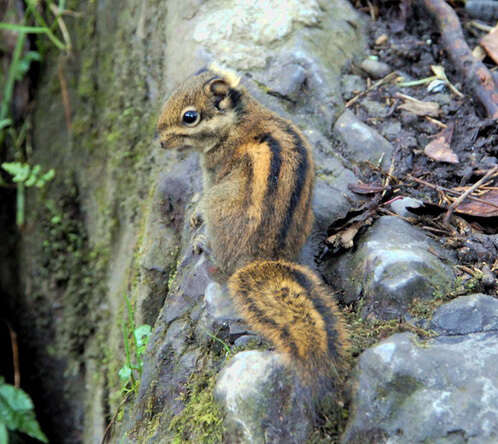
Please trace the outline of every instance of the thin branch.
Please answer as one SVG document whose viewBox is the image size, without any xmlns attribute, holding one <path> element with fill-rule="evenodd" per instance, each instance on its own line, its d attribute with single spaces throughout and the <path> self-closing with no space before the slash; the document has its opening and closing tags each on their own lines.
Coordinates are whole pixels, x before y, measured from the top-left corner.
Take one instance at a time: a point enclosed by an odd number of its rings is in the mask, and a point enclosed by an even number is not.
<svg viewBox="0 0 498 444">
<path fill-rule="evenodd" d="M 434 189 L 440 192 L 444 192 L 460 196 L 460 193 L 442 186 L 436 185 L 408 174 L 407 176 L 409 179 Z M 467 196 L 467 199 L 482 203 L 493 207 L 498 208 L 498 205 L 492 202 L 472 196 Z"/>
<path fill-rule="evenodd" d="M 469 195 L 481 185 L 486 182 L 492 175 L 498 171 L 498 166 L 496 166 L 487 172 L 485 176 L 484 176 L 478 181 L 470 187 L 453 202 L 449 207 L 444 217 L 443 222 L 447 224 L 453 212 Z"/>
<path fill-rule="evenodd" d="M 443 44 L 451 59 L 458 70 L 463 75 L 467 85 L 486 110 L 488 116 L 494 119 L 498 119 L 498 89 L 491 74 L 484 64 L 474 57 L 464 38 L 458 17 L 452 8 L 443 0 L 421 0 L 420 2 L 434 19 L 440 30 Z"/>
</svg>

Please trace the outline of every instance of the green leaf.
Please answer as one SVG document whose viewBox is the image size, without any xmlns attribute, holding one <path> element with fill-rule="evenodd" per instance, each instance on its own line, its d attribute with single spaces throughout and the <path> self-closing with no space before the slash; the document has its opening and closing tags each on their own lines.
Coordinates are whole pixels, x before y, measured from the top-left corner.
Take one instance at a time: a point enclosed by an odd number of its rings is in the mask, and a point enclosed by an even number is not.
<svg viewBox="0 0 498 444">
<path fill-rule="evenodd" d="M 53 169 L 51 169 L 45 173 L 41 178 L 44 182 L 45 183 L 51 180 L 55 177 L 55 170 Z"/>
<path fill-rule="evenodd" d="M 29 396 L 23 391 L 9 384 L 1 383 L 0 386 L 0 424 L 4 424 L 8 429 L 22 432 L 43 442 L 49 442 L 41 430 L 36 418 L 33 410 L 34 406 Z"/>
<path fill-rule="evenodd" d="M 30 170 L 30 165 L 19 162 L 4 162 L 1 166 L 6 171 L 13 176 L 12 180 L 17 183 L 20 182 L 24 182 L 28 178 Z"/>
<path fill-rule="evenodd" d="M 122 381 L 128 381 L 131 377 L 132 373 L 132 369 L 127 365 L 124 365 L 119 371 L 119 376 Z"/>
<path fill-rule="evenodd" d="M 16 70 L 14 75 L 16 80 L 22 80 L 22 79 L 28 71 L 30 67 L 32 61 L 41 61 L 41 56 L 38 52 L 34 51 L 28 51 L 18 62 L 16 66 Z"/>
<path fill-rule="evenodd" d="M 28 178 L 25 183 L 26 186 L 29 187 L 33 186 L 36 183 L 38 174 L 41 169 L 40 165 L 35 165 L 32 169 L 30 174 Z"/>
<path fill-rule="evenodd" d="M 47 32 L 47 28 L 43 27 L 38 27 L 26 26 L 8 23 L 0 22 L 0 29 L 2 29 L 19 32 L 28 33 L 45 33 Z"/>
<path fill-rule="evenodd" d="M 9 126 L 12 124 L 12 120 L 7 118 L 7 119 L 0 120 L 0 130 Z"/>
<path fill-rule="evenodd" d="M 0 443 L 3 444 L 8 444 L 9 440 L 8 439 L 8 432 L 6 427 L 4 424 L 0 423 Z"/>
<path fill-rule="evenodd" d="M 148 340 L 151 334 L 151 326 L 149 325 L 142 325 L 140 326 L 134 330 L 134 334 L 137 346 L 138 347 L 140 348 L 146 346 L 148 342 Z"/>
</svg>

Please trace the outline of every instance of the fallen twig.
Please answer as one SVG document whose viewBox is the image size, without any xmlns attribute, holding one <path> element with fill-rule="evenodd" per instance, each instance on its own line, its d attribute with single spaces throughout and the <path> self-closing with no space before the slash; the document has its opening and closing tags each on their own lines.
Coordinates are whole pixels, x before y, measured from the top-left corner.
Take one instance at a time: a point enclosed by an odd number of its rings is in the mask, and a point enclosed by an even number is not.
<svg viewBox="0 0 498 444">
<path fill-rule="evenodd" d="M 487 172 L 485 176 L 484 176 L 478 181 L 470 187 L 453 202 L 449 207 L 443 219 L 443 223 L 447 224 L 453 212 L 469 195 L 481 185 L 487 181 L 494 173 L 498 172 L 498 166 L 496 166 Z"/>
<path fill-rule="evenodd" d="M 20 388 L 20 375 L 19 356 L 19 352 L 17 339 L 17 335 L 13 329 L 7 324 L 9 330 L 11 342 L 12 350 L 13 361 L 14 379 L 14 384 L 16 388 Z"/>
<path fill-rule="evenodd" d="M 458 192 L 444 187 L 442 186 L 433 184 L 422 179 L 417 178 L 409 174 L 407 176 L 409 179 L 436 190 L 439 192 L 443 192 L 443 191 L 447 193 L 457 195 L 461 195 Z M 467 199 L 482 203 L 490 206 L 498 208 L 498 205 L 483 199 L 478 198 L 473 196 L 466 196 Z"/>
<path fill-rule="evenodd" d="M 130 391 L 123 399 L 118 406 L 115 413 L 113 417 L 107 426 L 105 430 L 100 444 L 105 444 L 107 441 L 108 436 L 110 432 L 111 428 L 116 421 L 117 417 L 122 406 L 127 402 L 131 395 Z"/>
<path fill-rule="evenodd" d="M 451 7 L 443 0 L 422 0 L 421 2 L 425 8 L 435 20 L 440 30 L 443 43 L 450 57 L 457 68 L 463 74 L 466 83 L 471 90 L 484 107 L 489 117 L 494 119 L 498 119 L 498 89 L 490 73 L 483 63 L 474 58 L 470 49 L 465 41 L 460 24 L 457 16 Z"/>
<path fill-rule="evenodd" d="M 347 108 L 349 107 L 362 97 L 372 90 L 377 88 L 383 84 L 388 82 L 395 78 L 398 74 L 397 73 L 393 71 L 381 79 L 375 82 L 365 90 L 361 92 L 347 102 L 345 106 Z"/>
</svg>

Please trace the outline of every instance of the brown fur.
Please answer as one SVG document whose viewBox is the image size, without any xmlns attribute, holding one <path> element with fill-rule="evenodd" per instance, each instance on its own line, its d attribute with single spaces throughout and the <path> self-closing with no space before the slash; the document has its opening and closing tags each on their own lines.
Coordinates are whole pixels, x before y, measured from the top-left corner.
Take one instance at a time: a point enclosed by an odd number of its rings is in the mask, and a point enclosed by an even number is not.
<svg viewBox="0 0 498 444">
<path fill-rule="evenodd" d="M 296 367 L 302 376 L 310 382 L 314 374 L 318 378 L 337 374 L 336 369 L 340 367 L 347 341 L 340 313 L 318 278 L 307 268 L 288 262 L 296 259 L 311 230 L 312 220 L 311 204 L 314 175 L 311 147 L 299 130 L 291 123 L 264 107 L 239 86 L 237 77 L 207 70 L 190 78 L 172 94 L 164 106 L 158 124 L 161 145 L 166 148 L 190 147 L 200 151 L 204 182 L 204 192 L 200 207 L 201 215 L 206 224 L 208 239 L 213 258 L 224 279 L 229 279 L 230 291 L 240 310 L 251 327 L 273 342 Z M 194 109 L 200 114 L 200 121 L 191 126 L 182 123 L 183 112 Z"/>
</svg>

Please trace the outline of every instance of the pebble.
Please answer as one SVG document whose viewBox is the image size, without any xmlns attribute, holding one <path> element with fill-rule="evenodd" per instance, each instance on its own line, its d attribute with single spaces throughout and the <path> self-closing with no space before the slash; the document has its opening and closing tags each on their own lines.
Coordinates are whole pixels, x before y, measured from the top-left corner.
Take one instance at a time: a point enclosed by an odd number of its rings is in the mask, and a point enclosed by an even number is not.
<svg viewBox="0 0 498 444">
<path fill-rule="evenodd" d="M 392 69 L 388 64 L 369 58 L 360 63 L 360 68 L 369 74 L 372 78 L 376 79 L 384 77 L 390 73 Z"/>
</svg>

